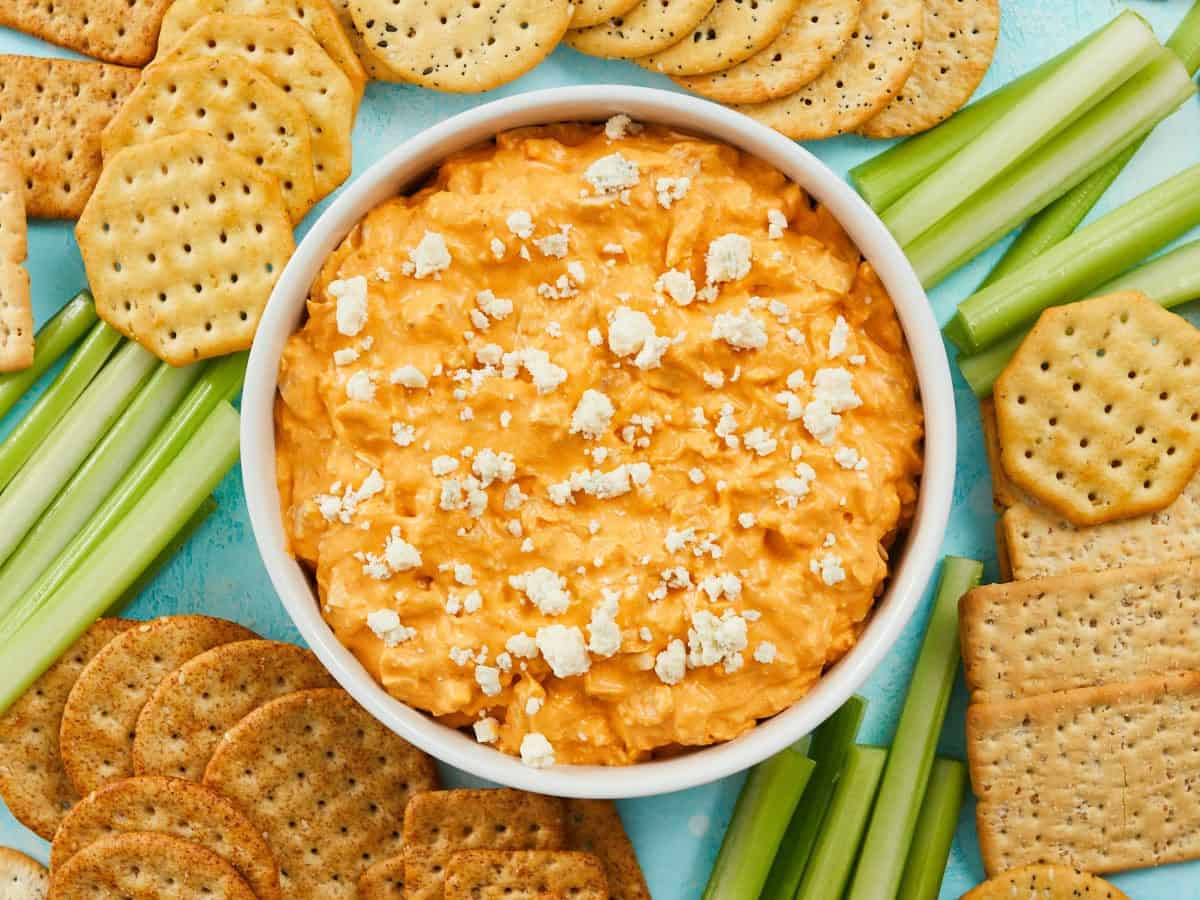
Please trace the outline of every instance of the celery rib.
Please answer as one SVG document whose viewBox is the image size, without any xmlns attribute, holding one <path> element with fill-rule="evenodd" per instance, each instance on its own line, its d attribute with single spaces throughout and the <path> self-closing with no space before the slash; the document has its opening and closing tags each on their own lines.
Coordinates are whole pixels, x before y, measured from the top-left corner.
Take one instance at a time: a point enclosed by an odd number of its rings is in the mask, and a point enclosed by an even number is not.
<svg viewBox="0 0 1200 900">
<path fill-rule="evenodd" d="M 0 419 L 4 416 L 28 391 L 39 378 L 73 345 L 95 324 L 98 318 L 90 294 L 85 291 L 75 296 L 38 331 L 35 337 L 35 349 L 33 365 L 24 370 L 0 375 Z"/>
<path fill-rule="evenodd" d="M 944 875 L 966 789 L 967 773 L 965 764 L 960 761 L 938 757 L 934 762 L 927 791 L 923 801 L 897 900 L 937 900 Z"/>
<path fill-rule="evenodd" d="M 1197 0 L 1189 10 L 1166 43 L 1167 47 L 1176 53 L 1193 75 L 1200 69 L 1200 0 Z"/>
</svg>

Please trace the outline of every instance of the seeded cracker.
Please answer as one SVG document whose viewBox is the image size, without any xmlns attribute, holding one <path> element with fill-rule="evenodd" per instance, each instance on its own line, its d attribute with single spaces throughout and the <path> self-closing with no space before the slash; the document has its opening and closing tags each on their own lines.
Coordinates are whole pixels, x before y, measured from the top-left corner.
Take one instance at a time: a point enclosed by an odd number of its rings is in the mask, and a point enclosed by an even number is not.
<svg viewBox="0 0 1200 900">
<path fill-rule="evenodd" d="M 1129 900 L 1125 894 L 1110 884 L 1097 877 L 1065 866 L 1043 865 L 1029 865 L 1000 874 L 965 894 L 960 900 L 1069 900 Z"/>
<path fill-rule="evenodd" d="M 933 127 L 954 113 L 967 102 L 987 72 L 994 54 L 1000 27 L 1000 0 L 925 0 L 924 36 L 915 66 L 901 90 L 886 108 L 863 124 L 859 133 L 872 138 L 889 138 L 919 133 Z"/>
<path fill-rule="evenodd" d="M 142 66 L 154 55 L 163 14 L 171 0 L 56 0 L 52 2 L 36 2 L 32 0 L 5 0 L 0 5 L 0 26 L 10 27 L 97 59 L 128 66 Z"/>
<path fill-rule="evenodd" d="M 588 852 L 598 857 L 604 866 L 612 900 L 650 900 L 651 896 L 635 852 L 614 803 L 608 800 L 564 799 L 566 832 L 569 849 Z"/>
<path fill-rule="evenodd" d="M 403 815 L 411 797 L 436 786 L 434 762 L 372 718 L 344 690 L 326 689 L 291 693 L 254 710 L 227 734 L 206 769 L 205 782 L 239 804 L 272 847 L 279 864 L 285 897 L 355 898 L 357 881 L 369 867 L 400 852 Z"/>
<path fill-rule="evenodd" d="M 599 57 L 633 59 L 663 50 L 685 39 L 715 6 L 715 0 L 644 0 L 625 14 L 589 28 L 573 29 L 564 38 L 565 42 L 580 52 Z"/>
<path fill-rule="evenodd" d="M 49 876 L 45 867 L 35 860 L 20 852 L 6 847 L 0 847 L 0 900 L 43 900 L 47 895 L 49 884 Z"/>
<path fill-rule="evenodd" d="M 60 739 L 64 766 L 77 791 L 83 796 L 106 784 L 132 775 L 132 735 L 138 714 L 159 681 L 191 657 L 218 644 L 253 638 L 254 634 L 236 623 L 203 616 L 187 615 L 165 617 L 136 625 L 108 643 L 81 672 L 65 703 Z"/>
<path fill-rule="evenodd" d="M 597 25 L 615 17 L 622 16 L 638 5 L 641 0 L 577 0 L 574 4 L 574 11 L 570 24 L 571 28 L 576 29 Z"/>
<path fill-rule="evenodd" d="M 436 0 L 398 5 L 390 0 L 351 0 L 351 15 L 370 47 L 391 69 L 418 85 L 453 92 L 477 92 L 492 89 L 515 79 L 534 67 L 554 50 L 570 23 L 572 8 L 569 0 L 478 0 L 469 4 L 448 0 Z"/>
<path fill-rule="evenodd" d="M 358 894 L 361 900 L 402 900 L 406 897 L 404 885 L 404 855 L 402 853 L 394 857 L 376 863 L 362 875 L 358 883 Z"/>
<path fill-rule="evenodd" d="M 99 897 L 119 897 L 125 900 L 194 900 L 200 896 L 208 900 L 256 900 L 254 892 L 229 863 L 208 849 L 176 837 L 148 832 L 132 832 L 105 837 L 78 853 L 65 866 L 55 871 L 50 897 L 54 900 L 95 900 Z"/>
<path fill-rule="evenodd" d="M 642 67 L 667 74 L 681 76 L 706 74 L 728 68 L 750 58 L 773 42 L 788 23 L 798 6 L 799 0 L 759 0 L 750 4 L 742 0 L 717 0 L 716 5 L 685 39 L 666 49 L 637 61 Z"/>
<path fill-rule="evenodd" d="M 825 71 L 850 39 L 859 18 L 862 0 L 802 0 L 778 37 L 769 45 L 743 62 L 724 70 L 704 75 L 674 78 L 677 84 L 696 93 L 722 103 L 760 103 L 794 93 Z"/>
<path fill-rule="evenodd" d="M 78 803 L 65 819 L 54 837 L 51 853 L 51 866 L 56 872 L 79 852 L 113 833 L 150 832 L 175 836 L 206 848 L 231 864 L 260 900 L 277 900 L 281 897 L 277 865 L 267 844 L 244 816 L 230 801 L 207 787 L 184 780 L 153 776 L 126 779 L 104 786 Z"/>
<path fill-rule="evenodd" d="M 67 697 L 83 669 L 106 644 L 134 624 L 121 619 L 101 619 L 91 626 L 0 718 L 0 796 L 14 817 L 44 839 L 51 840 L 63 817 L 79 798 L 64 769 L 59 752 L 59 733 Z"/>
<path fill-rule="evenodd" d="M 923 5 L 921 0 L 864 0 L 860 20 L 849 42 L 825 72 L 794 94 L 766 103 L 738 106 L 738 110 L 795 140 L 821 139 L 852 131 L 884 108 L 901 89 L 915 65 L 923 34 Z"/>
<path fill-rule="evenodd" d="M 515 851 L 473 850 L 455 853 L 447 863 L 444 893 L 445 900 L 541 900 L 547 897 L 573 898 L 577 900 L 607 900 L 610 896 L 604 870 L 599 860 L 591 854 L 567 851 Z"/>
<path fill-rule="evenodd" d="M 25 206 L 29 218 L 75 219 L 79 216 L 102 169 L 100 133 L 138 82 L 138 70 L 87 62 L 0 55 L 0 153 L 6 153 L 20 164 L 25 180 Z"/>
<path fill-rule="evenodd" d="M 23 266 L 27 251 L 23 176 L 15 162 L 0 153 L 0 372 L 18 371 L 32 366 L 34 355 L 34 334 L 29 275 Z"/>
<path fill-rule="evenodd" d="M 405 82 L 404 78 L 389 67 L 371 48 L 354 22 L 350 9 L 351 0 L 332 0 L 340 23 L 349 40 L 354 51 L 359 58 L 369 79 L 394 82 Z"/>
</svg>

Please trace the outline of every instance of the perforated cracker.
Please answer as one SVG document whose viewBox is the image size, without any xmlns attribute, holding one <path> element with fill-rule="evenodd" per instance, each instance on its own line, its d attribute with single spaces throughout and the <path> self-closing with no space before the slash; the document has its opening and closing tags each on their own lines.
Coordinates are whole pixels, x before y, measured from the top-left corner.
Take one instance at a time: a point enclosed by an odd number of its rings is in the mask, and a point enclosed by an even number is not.
<svg viewBox="0 0 1200 900">
<path fill-rule="evenodd" d="M 1124 292 L 1045 310 L 995 384 L 998 432 L 1004 468 L 1015 483 L 1077 525 L 1093 525 L 1164 509 L 1177 497 L 1200 465 L 1200 330 L 1136 292 Z"/>
<path fill-rule="evenodd" d="M 363 86 L 352 82 L 304 28 L 293 21 L 249 16 L 212 15 L 204 17 L 183 35 L 173 49 L 160 62 L 194 58 L 240 58 L 259 69 L 304 107 L 309 119 L 317 198 L 330 194 L 349 176 L 351 169 L 351 134 Z"/>
<path fill-rule="evenodd" d="M 51 840 L 64 815 L 80 799 L 64 769 L 59 751 L 59 736 L 63 711 L 72 688 L 83 669 L 106 644 L 135 623 L 119 619 L 99 619 L 0 717 L 0 796 L 13 816 L 44 839 Z"/>
<path fill-rule="evenodd" d="M 25 203 L 29 218 L 75 219 L 79 216 L 101 172 L 101 162 L 100 133 L 134 88 L 140 75 L 137 70 L 89 62 L 0 55 L 0 153 L 7 153 L 20 165 L 25 181 Z"/>
<path fill-rule="evenodd" d="M 1000 874 L 966 893 L 961 900 L 1049 900 L 1129 900 L 1125 894 L 1107 882 L 1097 877 L 1065 866 L 1043 865 L 1029 865 Z"/>
<path fill-rule="evenodd" d="M 21 264 L 8 260 L 0 260 L 0 372 L 18 371 L 32 366 L 34 353 L 34 336 L 30 279 L 27 271 Z"/>
<path fill-rule="evenodd" d="M 402 900 L 406 897 L 404 881 L 404 854 L 400 853 L 394 857 L 376 863 L 363 873 L 358 882 L 358 894 L 361 900 Z"/>
<path fill-rule="evenodd" d="M 119 897 L 125 900 L 194 900 L 200 896 L 208 900 L 255 900 L 255 893 L 226 860 L 206 848 L 179 838 L 158 833 L 130 832 L 102 838 L 75 855 L 65 866 L 55 871 L 50 896 L 54 900 L 94 900 L 98 897 Z"/>
<path fill-rule="evenodd" d="M 37 2 L 33 0 L 5 0 L 0 6 L 0 25 L 16 29 L 96 59 L 128 66 L 142 66 L 154 55 L 163 14 L 172 0 L 55 0 L 51 2 Z"/>
<path fill-rule="evenodd" d="M 291 225 L 278 185 L 252 162 L 207 134 L 188 132 L 127 147 L 112 157 L 75 230 L 100 317 L 174 366 L 249 347 L 266 301 L 294 248 Z"/>
<path fill-rule="evenodd" d="M 1191 672 L 998 703 L 970 705 L 967 714 L 968 751 L 973 789 L 977 797 L 977 825 L 981 854 L 989 874 L 1033 863 L 1062 864 L 1097 874 L 1200 858 L 1200 745 L 1193 736 L 1200 731 L 1200 673 Z"/>
<path fill-rule="evenodd" d="M 475 0 L 470 4 L 447 0 L 398 4 L 388 0 L 351 0 L 351 15 L 372 52 L 393 71 L 416 84 L 451 92 L 476 92 L 488 90 L 513 80 L 537 65 L 554 50 L 569 26 L 572 10 L 569 0 Z"/>
<path fill-rule="evenodd" d="M 825 71 L 850 39 L 858 22 L 863 0 L 802 0 L 778 37 L 762 50 L 737 65 L 710 74 L 686 77 L 673 77 L 676 83 L 689 90 L 722 103 L 760 103 L 794 93 Z"/>
<path fill-rule="evenodd" d="M 227 733 L 206 769 L 205 782 L 236 802 L 265 836 L 279 863 L 284 894 L 297 897 L 354 898 L 359 877 L 376 862 L 394 857 L 400 851 L 405 808 L 413 797 L 437 786 L 433 761 L 379 723 L 341 689 L 324 689 L 291 693 L 258 708 Z"/>
<path fill-rule="evenodd" d="M 255 67 L 236 57 L 222 60 L 208 59 L 182 60 L 150 67 L 129 99 L 102 134 L 102 150 L 110 158 L 126 146 L 184 132 L 205 132 L 255 164 L 262 172 L 276 179 L 293 222 L 298 222 L 316 201 L 315 177 L 309 123 L 303 107 Z"/>
<path fill-rule="evenodd" d="M 51 868 L 57 871 L 79 852 L 112 833 L 145 832 L 172 835 L 204 847 L 227 861 L 249 885 L 260 900 L 277 900 L 281 897 L 277 865 L 267 844 L 241 812 L 226 798 L 205 786 L 180 779 L 150 776 L 126 779 L 104 786 L 79 802 L 64 819 L 54 838 L 51 850 Z"/>
<path fill-rule="evenodd" d="M 824 72 L 793 94 L 761 104 L 738 105 L 737 110 L 795 140 L 823 139 L 854 130 L 885 107 L 901 89 L 915 65 L 923 34 L 923 5 L 921 0 L 864 0 L 859 21 L 847 44 Z"/>
<path fill-rule="evenodd" d="M 165 617 L 135 625 L 106 644 L 83 669 L 71 690 L 63 710 L 59 747 L 67 774 L 81 796 L 104 785 L 133 775 L 132 756 L 133 734 L 138 715 L 159 681 L 192 657 L 216 645 L 256 637 L 252 632 L 233 622 L 203 616 L 185 615 Z"/>
<path fill-rule="evenodd" d="M 686 38 L 692 31 L 714 8 L 716 0 L 643 0 L 626 13 L 591 27 L 570 30 L 565 36 L 564 41 L 578 51 L 598 57 L 631 59 L 648 55 L 665 49 Z"/>
<path fill-rule="evenodd" d="M 350 10 L 351 0 L 332 0 L 339 21 L 355 53 L 360 60 L 369 79 L 396 82 L 404 82 L 404 78 L 389 67 L 383 59 L 374 53 L 355 23 Z"/>
<path fill-rule="evenodd" d="M 47 896 L 49 885 L 49 875 L 45 867 L 29 856 L 7 847 L 0 847 L 0 900 L 42 900 Z"/>
<path fill-rule="evenodd" d="M 19 167 L 13 158 L 0 153 L 0 262 L 22 263 L 27 257 L 27 226 L 24 197 L 24 181 Z"/>
<path fill-rule="evenodd" d="M 863 124 L 858 131 L 867 137 L 888 138 L 919 133 L 933 127 L 954 113 L 968 101 L 987 72 L 994 54 L 999 34 L 1000 20 L 1000 0 L 925 0 L 924 35 L 914 68 L 898 94 L 884 109 Z"/>
<path fill-rule="evenodd" d="M 718 0 L 712 10 L 693 30 L 691 34 L 675 45 L 636 61 L 645 68 L 671 75 L 701 75 L 726 69 L 750 58 L 769 45 L 780 35 L 799 5 L 799 0 Z"/>
<path fill-rule="evenodd" d="M 435 791 L 415 797 L 406 812 L 404 821 L 405 885 L 409 900 L 436 900 L 442 896 L 446 868 L 453 853 L 465 850 L 558 850 L 564 848 L 566 839 L 562 803 L 559 799 L 508 789 Z"/>
<path fill-rule="evenodd" d="M 571 851 L 528 851 L 472 850 L 454 853 L 447 863 L 444 890 L 444 900 L 544 900 L 548 898 L 572 898 L 576 900 L 608 900 L 610 895 L 604 870 L 598 858 L 591 854 Z"/>
<path fill-rule="evenodd" d="M 607 878 L 609 892 L 612 900 L 650 900 L 651 896 L 635 851 L 629 839 L 615 804 L 611 800 L 563 799 L 568 848 L 594 854 L 603 864 Z"/>
<path fill-rule="evenodd" d="M 577 0 L 574 4 L 574 12 L 569 26 L 574 29 L 593 26 L 625 14 L 635 7 L 642 0 Z"/>
</svg>

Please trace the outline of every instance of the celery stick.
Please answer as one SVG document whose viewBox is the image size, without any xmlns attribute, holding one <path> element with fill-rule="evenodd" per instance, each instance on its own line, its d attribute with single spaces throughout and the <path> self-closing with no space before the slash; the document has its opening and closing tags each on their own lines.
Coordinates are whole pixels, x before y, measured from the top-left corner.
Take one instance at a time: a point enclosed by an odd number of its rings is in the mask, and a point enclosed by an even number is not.
<svg viewBox="0 0 1200 900">
<path fill-rule="evenodd" d="M 809 756 L 814 760 L 815 768 L 788 827 L 762 893 L 760 900 L 792 900 L 804 874 L 837 782 L 843 768 L 847 750 L 854 743 L 867 707 L 866 699 L 853 696 L 813 733 Z"/>
<path fill-rule="evenodd" d="M 1175 52 L 1193 75 L 1200 69 L 1200 0 L 1197 1 L 1190 9 L 1173 33 L 1170 39 L 1166 42 L 1166 46 Z"/>
<path fill-rule="evenodd" d="M 990 396 L 995 382 L 1028 333 L 1029 328 L 1023 328 L 981 352 L 958 356 L 957 363 L 964 378 L 976 396 L 981 399 Z"/>
<path fill-rule="evenodd" d="M 1091 290 L 1119 274 L 1200 222 L 1200 165 L 1194 165 L 1078 231 L 1011 274 L 976 292 L 959 306 L 956 316 L 967 338 L 969 351 L 980 351 L 1035 318 L 1044 308 L 1087 296 Z"/>
<path fill-rule="evenodd" d="M 128 470 L 178 405 L 204 368 L 203 363 L 177 369 L 161 362 L 156 371 L 5 563 L 0 569 L 0 610 L 8 610 L 55 558 L 96 510 L 112 488 Z"/>
<path fill-rule="evenodd" d="M 795 747 L 785 750 L 755 767 L 749 774 L 741 792 L 704 894 L 704 900 L 738 900 L 759 895 L 790 819 L 816 764 Z"/>
<path fill-rule="evenodd" d="M 90 293 L 81 292 L 64 306 L 61 310 L 38 331 L 35 337 L 35 351 L 33 365 L 25 370 L 0 375 L 0 419 L 4 416 L 42 375 L 50 367 L 96 322 L 97 317 Z"/>
<path fill-rule="evenodd" d="M 912 841 L 920 803 L 924 795 L 960 657 L 958 626 L 958 603 L 961 596 L 979 583 L 983 571 L 981 562 L 950 556 L 944 560 L 931 616 L 898 725 L 879 792 L 879 798 L 863 843 L 863 858 L 870 863 L 857 869 L 847 900 L 870 900 L 895 896 Z"/>
<path fill-rule="evenodd" d="M 119 333 L 103 322 L 97 322 L 53 382 L 12 430 L 0 446 L 0 490 L 5 487 L 34 453 L 101 369 L 122 339 Z"/>
<path fill-rule="evenodd" d="M 859 847 L 876 798 L 877 790 L 888 754 L 883 748 L 854 745 L 848 749 L 843 774 L 839 781 L 810 862 L 794 900 L 825 900 L 841 897 L 859 856 Z M 864 847 L 863 857 L 870 862 Z"/>
<path fill-rule="evenodd" d="M 960 761 L 938 757 L 934 762 L 927 791 L 922 804 L 910 853 L 905 868 L 897 900 L 937 900 L 964 798 L 967 778 L 966 765 Z"/>
<path fill-rule="evenodd" d="M 121 597 L 196 511 L 238 459 L 239 418 L 235 410 L 224 402 L 212 412 L 178 456 L 162 472 L 150 488 L 38 611 L 12 636 L 0 642 L 0 671 L 6 674 L 0 682 L 0 715 L 64 652 L 92 622 Z"/>
<path fill-rule="evenodd" d="M 996 177 L 904 249 L 923 285 L 934 286 L 964 262 L 983 251 L 1035 213 L 1044 208 L 1140 142 L 1161 121 L 1197 92 L 1196 87 L 1177 55 L 1162 48 L 1153 60 L 1117 89 L 1113 94 L 1010 170 Z"/>
<path fill-rule="evenodd" d="M 0 619 L 0 641 L 4 640 L 45 602 L 81 564 L 98 543 L 116 526 L 195 433 L 199 426 L 228 394 L 242 383 L 247 356 L 244 352 L 214 360 L 163 428 L 87 523 L 32 586 L 20 598 L 17 606 Z"/>
<path fill-rule="evenodd" d="M 1126 10 L 1042 83 L 883 213 L 881 217 L 901 246 L 907 246 L 995 177 L 1043 145 L 1110 94 L 1152 59 L 1161 48 L 1150 28 L 1139 15 Z"/>
</svg>

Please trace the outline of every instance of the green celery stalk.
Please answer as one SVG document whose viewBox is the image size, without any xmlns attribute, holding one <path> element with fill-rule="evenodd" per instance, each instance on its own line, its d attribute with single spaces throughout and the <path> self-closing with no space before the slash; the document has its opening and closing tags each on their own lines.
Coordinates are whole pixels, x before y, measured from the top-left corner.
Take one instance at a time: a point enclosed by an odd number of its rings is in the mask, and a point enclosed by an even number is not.
<svg viewBox="0 0 1200 900">
<path fill-rule="evenodd" d="M 122 339 L 121 335 L 105 323 L 97 322 L 49 387 L 15 426 L 0 446 L 0 491 L 6 486 L 34 453 L 100 371 Z"/>
<path fill-rule="evenodd" d="M 114 355 L 46 437 L 37 454 L 17 474 L 0 495 L 0 561 L 7 560 L 32 526 L 135 397 L 158 362 L 153 355 L 136 343 L 128 342 Z"/>
<path fill-rule="evenodd" d="M 79 532 L 23 595 L 16 606 L 0 619 L 0 642 L 9 636 L 45 602 L 83 563 L 90 553 L 123 518 L 187 443 L 214 409 L 242 383 L 247 355 L 238 353 L 213 361 L 159 433 Z"/>
<path fill-rule="evenodd" d="M 1151 62 L 1120 86 L 1106 99 L 1008 171 L 996 177 L 904 248 L 922 284 L 929 288 L 1041 210 L 1136 145 L 1156 126 L 1196 92 L 1196 86 L 1176 54 L 1161 48 Z"/>
<path fill-rule="evenodd" d="M 809 864 L 794 900 L 824 900 L 841 897 L 859 856 L 859 849 L 868 820 L 876 803 L 877 790 L 888 754 L 883 748 L 854 745 L 848 749 L 843 773 L 838 783 Z M 864 847 L 863 858 L 869 860 Z"/>
<path fill-rule="evenodd" d="M 1200 298 L 1200 240 L 1196 240 L 1162 255 L 1091 291 L 1093 297 L 1128 290 L 1138 290 L 1168 309 Z M 958 356 L 958 364 L 965 379 L 977 397 L 984 398 L 991 394 L 993 385 L 1030 329 L 1023 328 L 979 353 Z"/>
<path fill-rule="evenodd" d="M 1050 76 L 959 151 L 880 215 L 897 241 L 905 247 L 954 210 L 988 182 L 1035 151 L 1108 96 L 1149 61 L 1161 48 L 1152 31 L 1139 15 L 1126 10 L 1117 17 Z"/>
<path fill-rule="evenodd" d="M 750 772 L 740 794 L 702 900 L 739 900 L 743 898 L 758 897 L 787 828 L 789 821 L 816 765 L 801 749 L 791 747 L 761 763 Z"/>
<path fill-rule="evenodd" d="M 1090 291 L 1124 271 L 1200 222 L 1200 165 L 1192 166 L 1083 228 L 1012 273 L 976 292 L 959 306 L 956 318 L 968 343 L 963 349 L 977 353 L 1034 319 L 1045 308 L 1087 296 Z"/>
<path fill-rule="evenodd" d="M 128 470 L 176 408 L 203 370 L 203 363 L 177 369 L 161 362 L 157 369 L 49 507 L 0 569 L 0 610 L 10 609 L 94 513 L 112 488 Z"/>
<path fill-rule="evenodd" d="M 863 858 L 870 863 L 857 869 L 847 900 L 875 900 L 896 895 L 913 838 L 920 803 L 924 795 L 959 662 L 958 603 L 962 595 L 979 583 L 983 571 L 981 562 L 949 556 L 944 561 L 933 609 L 898 725 L 879 792 L 879 798 L 863 844 Z"/>
<path fill-rule="evenodd" d="M 1188 70 L 1194 74 L 1200 69 L 1200 0 L 1192 6 L 1166 43 L 1167 47 L 1174 51 L 1184 63 Z"/>
<path fill-rule="evenodd" d="M 139 577 L 197 510 L 238 459 L 239 414 L 224 402 L 211 413 L 177 457 L 163 471 L 153 485 L 87 557 L 85 561 L 13 636 L 0 641 L 0 670 L 6 674 L 0 685 L 0 715 L 106 610 L 110 608 Z"/>
<path fill-rule="evenodd" d="M 822 823 L 844 765 L 847 750 L 854 744 L 867 708 L 867 701 L 854 695 L 814 732 L 809 753 L 815 764 L 815 769 L 793 815 L 759 900 L 792 900 L 801 881 L 820 832 Z"/>
<path fill-rule="evenodd" d="M 923 800 L 910 853 L 905 868 L 897 900 L 937 900 L 964 798 L 967 778 L 966 765 L 960 761 L 938 757 L 934 762 L 927 791 Z"/>
<path fill-rule="evenodd" d="M 20 400 L 47 369 L 51 366 L 97 322 L 97 315 L 90 295 L 85 290 L 70 301 L 38 331 L 35 337 L 35 350 L 33 365 L 24 370 L 0 375 L 0 419 Z"/>
</svg>

